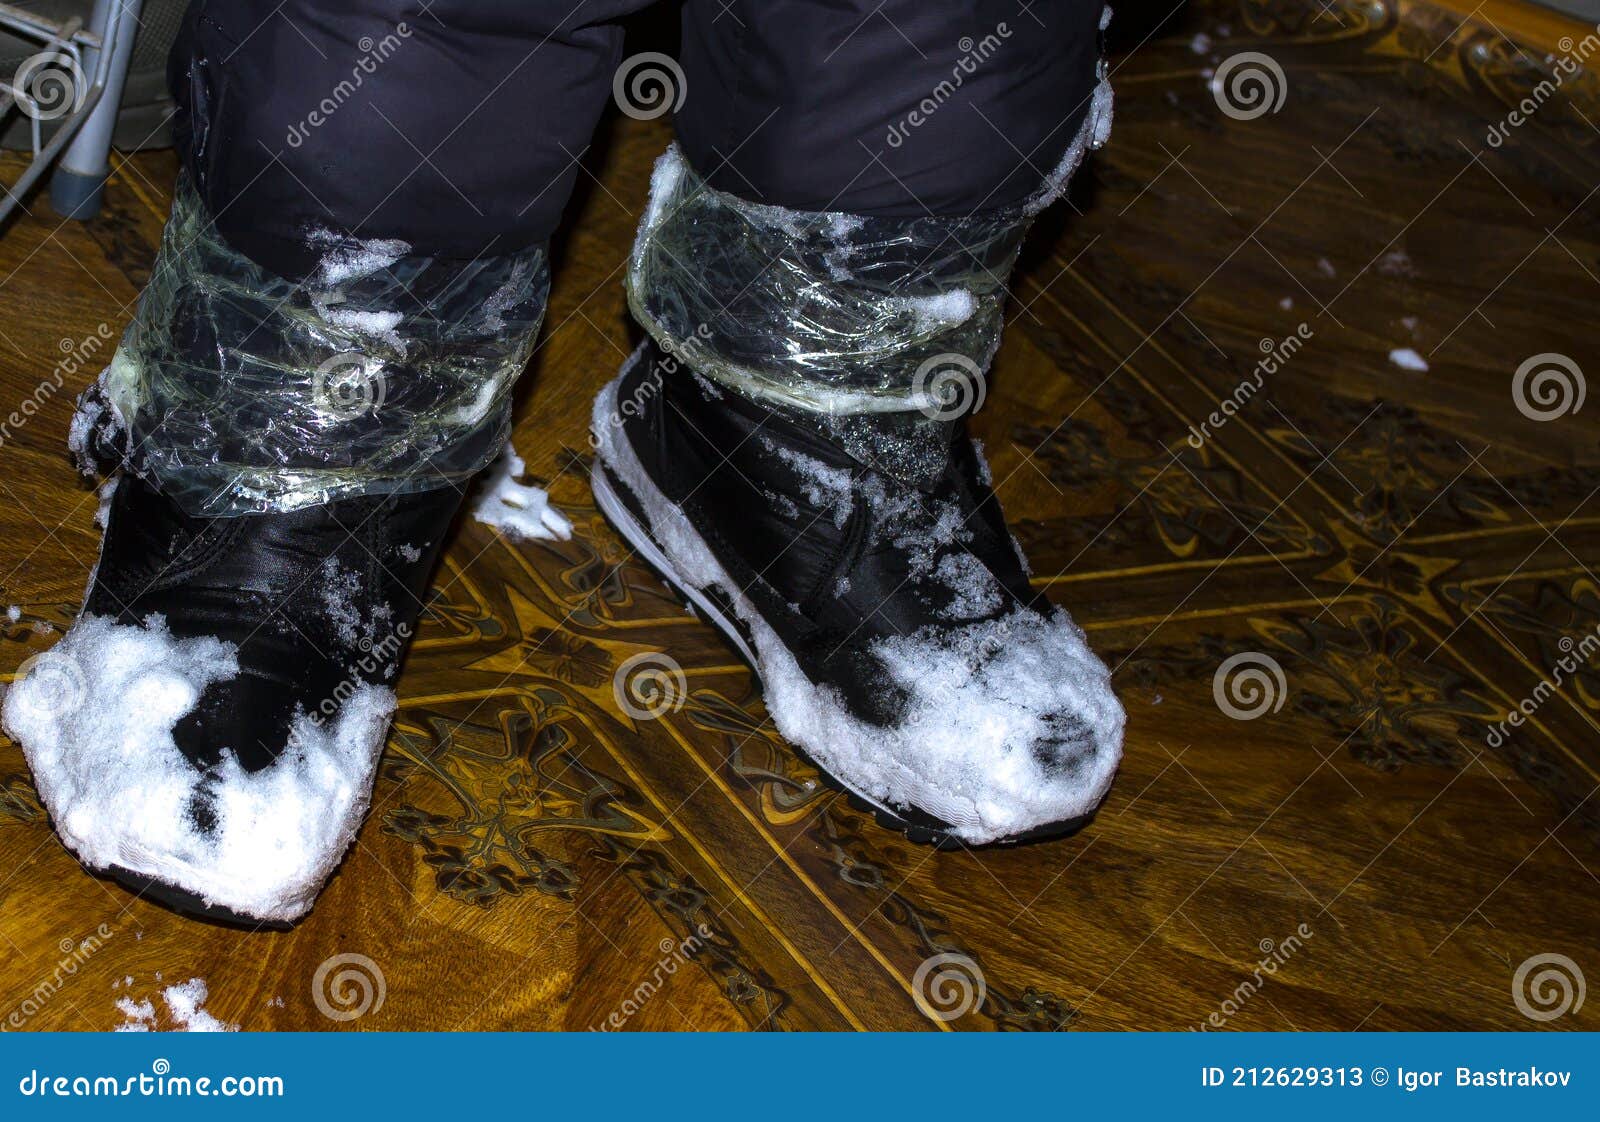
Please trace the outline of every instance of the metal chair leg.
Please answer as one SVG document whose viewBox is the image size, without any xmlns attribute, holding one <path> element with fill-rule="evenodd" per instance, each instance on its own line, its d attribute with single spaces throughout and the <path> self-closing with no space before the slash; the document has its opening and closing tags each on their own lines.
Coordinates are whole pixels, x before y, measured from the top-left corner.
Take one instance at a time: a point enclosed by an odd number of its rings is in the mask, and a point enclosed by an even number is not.
<svg viewBox="0 0 1600 1122">
<path fill-rule="evenodd" d="M 101 209 L 104 187 L 109 171 L 109 151 L 134 45 L 143 0 L 96 0 L 89 28 L 102 43 L 110 43 L 111 56 L 104 72 L 104 92 L 59 162 L 50 182 L 50 199 L 53 209 L 63 217 L 83 220 L 95 216 Z M 86 54 L 84 69 L 91 73 L 100 72 L 99 47 Z"/>
</svg>

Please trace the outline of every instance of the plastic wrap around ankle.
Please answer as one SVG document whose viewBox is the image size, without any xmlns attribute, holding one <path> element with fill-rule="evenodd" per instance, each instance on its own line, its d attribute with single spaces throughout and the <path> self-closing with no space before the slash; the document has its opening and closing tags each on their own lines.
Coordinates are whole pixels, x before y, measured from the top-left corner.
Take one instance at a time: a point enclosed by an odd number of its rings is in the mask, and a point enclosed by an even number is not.
<svg viewBox="0 0 1600 1122">
<path fill-rule="evenodd" d="M 999 343 L 1006 284 L 1032 218 L 1063 191 L 1087 149 L 1103 144 L 1110 129 L 1111 93 L 1103 63 L 1082 125 L 1062 160 L 1033 198 L 1006 210 L 959 217 L 882 218 L 834 212 L 802 212 L 747 201 L 708 186 L 673 145 L 655 166 L 649 204 L 631 256 L 627 285 L 630 309 L 661 346 L 703 375 L 750 396 L 825 414 L 917 411 L 946 413 L 982 392 L 982 378 Z"/>
<path fill-rule="evenodd" d="M 312 233 L 308 239 L 323 252 L 317 272 L 295 283 L 258 267 L 222 240 L 191 186 L 181 181 L 154 270 L 100 388 L 109 416 L 86 416 L 74 429 L 118 424 L 129 460 L 191 514 L 214 516 L 286 510 L 358 495 L 419 491 L 465 481 L 503 449 L 509 428 L 510 388 L 531 354 L 548 295 L 549 267 L 543 246 L 512 255 L 463 262 L 411 255 L 407 244 Z"/>
</svg>

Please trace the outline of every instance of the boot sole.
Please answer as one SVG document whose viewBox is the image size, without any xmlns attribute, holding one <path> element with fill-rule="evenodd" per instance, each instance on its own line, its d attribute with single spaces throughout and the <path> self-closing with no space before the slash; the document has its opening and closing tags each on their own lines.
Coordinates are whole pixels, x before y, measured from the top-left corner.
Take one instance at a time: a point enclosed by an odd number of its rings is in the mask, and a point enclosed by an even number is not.
<svg viewBox="0 0 1600 1122">
<path fill-rule="evenodd" d="M 142 898 L 185 916 L 229 927 L 252 931 L 265 930 L 288 930 L 294 925 L 283 921 L 257 919 L 218 905 L 210 904 L 195 894 L 176 885 L 118 866 L 111 866 L 98 872 Z"/>
<path fill-rule="evenodd" d="M 590 482 L 599 509 L 616 530 L 685 601 L 701 617 L 713 623 L 733 645 L 761 683 L 760 665 L 740 623 L 724 606 L 680 576 L 627 497 L 628 487 L 613 476 L 597 455 Z M 845 795 L 855 810 L 871 814 L 880 826 L 903 834 L 909 841 L 947 851 L 974 848 L 931 817 L 918 821 L 903 811 L 880 803 L 860 793 L 828 771 L 802 747 L 785 740 L 791 749 L 816 771 L 825 785 Z M 1011 847 L 1075 834 L 1092 820 L 1093 813 L 1078 818 L 1045 824 L 990 845 Z"/>
</svg>

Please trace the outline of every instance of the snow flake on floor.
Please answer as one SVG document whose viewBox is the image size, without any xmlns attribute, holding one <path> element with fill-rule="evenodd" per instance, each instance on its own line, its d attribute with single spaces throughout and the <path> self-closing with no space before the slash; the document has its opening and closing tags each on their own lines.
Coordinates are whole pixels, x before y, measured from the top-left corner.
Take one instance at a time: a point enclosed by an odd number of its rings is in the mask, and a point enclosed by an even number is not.
<svg viewBox="0 0 1600 1122">
<path fill-rule="evenodd" d="M 175 638 L 160 615 L 149 616 L 142 626 L 120 625 L 110 618 L 85 615 L 51 651 L 37 657 L 4 697 L 3 728 L 23 746 L 40 795 L 65 845 L 91 869 L 119 868 L 185 889 L 208 903 L 261 919 L 289 921 L 304 913 L 344 852 L 366 811 L 374 770 L 395 701 L 390 690 L 360 685 L 331 721 L 318 722 L 302 712 L 292 722 L 281 758 L 256 773 L 243 770 L 230 745 L 218 744 L 222 759 L 203 773 L 183 755 L 173 731 L 209 687 L 239 674 L 236 648 L 214 637 Z M 193 811 L 204 804 L 204 828 Z"/>
<path fill-rule="evenodd" d="M 239 1025 L 225 1023 L 203 1008 L 210 992 L 204 979 L 194 977 L 183 983 L 164 988 L 161 995 L 169 1019 L 175 1027 L 171 1031 L 194 1032 L 237 1032 Z M 150 1032 L 158 1030 L 157 1010 L 152 1000 L 135 1001 L 127 996 L 116 1000 L 116 1007 L 125 1016 L 125 1022 L 113 1030 L 119 1032 Z"/>
<path fill-rule="evenodd" d="M 238 1025 L 224 1023 L 203 1008 L 209 994 L 206 982 L 197 977 L 179 985 L 171 986 L 162 991 L 170 1015 L 183 1032 L 227 1032 L 238 1031 Z"/>
<path fill-rule="evenodd" d="M 156 1012 L 153 1002 L 146 1000 L 137 1002 L 127 997 L 121 997 L 114 1004 L 127 1020 L 112 1031 L 120 1032 L 149 1032 L 154 1030 L 156 1019 Z"/>
<path fill-rule="evenodd" d="M 1415 372 L 1426 372 L 1430 369 L 1428 362 L 1414 348 L 1393 348 L 1388 355 L 1389 361 L 1394 365 L 1404 370 Z"/>
<path fill-rule="evenodd" d="M 1408 253 L 1403 249 L 1397 249 L 1381 256 L 1376 267 L 1377 271 L 1383 275 L 1399 277 L 1410 277 L 1414 275 L 1414 267 Z"/>
<path fill-rule="evenodd" d="M 472 514 L 476 521 L 495 528 L 512 540 L 569 540 L 572 535 L 572 523 L 551 505 L 548 493 L 537 486 L 516 482 L 526 469 L 525 463 L 516 453 L 513 445 L 508 444 L 503 455 L 492 464 L 478 491 Z"/>
</svg>

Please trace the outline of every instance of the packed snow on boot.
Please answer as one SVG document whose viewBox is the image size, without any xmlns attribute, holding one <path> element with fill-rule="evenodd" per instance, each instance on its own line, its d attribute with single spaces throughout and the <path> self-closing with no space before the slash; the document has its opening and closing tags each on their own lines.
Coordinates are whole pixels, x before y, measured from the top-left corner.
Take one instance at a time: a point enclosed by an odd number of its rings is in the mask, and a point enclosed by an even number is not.
<svg viewBox="0 0 1600 1122">
<path fill-rule="evenodd" d="M 592 424 L 598 449 L 594 486 L 600 508 L 634 548 L 722 629 L 758 671 L 776 728 L 832 778 L 914 839 L 936 843 L 1013 841 L 1059 834 L 1082 824 L 1105 796 L 1118 766 L 1124 717 L 1103 666 L 1068 615 L 1031 592 L 1021 556 L 1002 520 L 980 451 L 962 435 L 946 434 L 937 472 L 908 483 L 798 416 L 727 393 L 708 392 L 692 379 L 651 374 L 663 356 L 648 343 L 596 400 Z"/>
<path fill-rule="evenodd" d="M 424 607 L 430 577 L 475 475 L 499 452 L 502 464 L 487 484 L 488 522 L 517 537 L 567 537 L 570 527 L 541 490 L 515 481 L 524 467 L 508 445 L 510 384 L 526 364 L 549 289 L 544 249 L 460 263 L 415 256 L 406 243 L 311 231 L 306 249 L 314 267 L 298 282 L 267 272 L 223 241 L 190 186 L 181 181 L 158 264 L 113 361 L 81 401 L 68 441 L 82 464 L 116 469 L 102 491 L 103 542 L 80 619 L 56 647 L 27 664 L 4 700 L 4 728 L 22 745 L 42 800 L 66 846 L 85 864 L 178 909 L 240 923 L 291 922 L 306 912 L 345 854 L 364 818 L 395 701 L 394 684 Z"/>
</svg>

